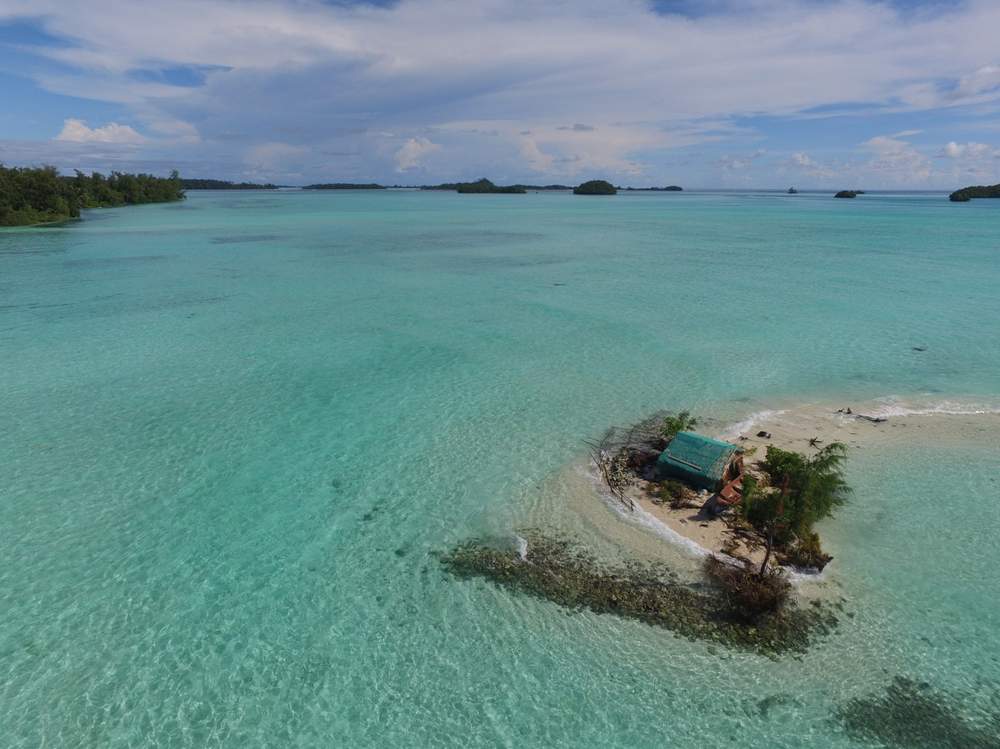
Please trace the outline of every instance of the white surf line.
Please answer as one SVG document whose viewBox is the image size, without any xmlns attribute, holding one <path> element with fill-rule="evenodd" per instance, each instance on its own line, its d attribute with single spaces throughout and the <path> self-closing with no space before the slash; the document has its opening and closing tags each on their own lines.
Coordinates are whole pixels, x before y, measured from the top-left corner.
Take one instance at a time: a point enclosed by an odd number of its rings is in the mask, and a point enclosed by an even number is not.
<svg viewBox="0 0 1000 749">
<path fill-rule="evenodd" d="M 520 535 L 515 534 L 515 538 L 517 542 L 517 552 L 521 561 L 526 561 L 528 552 L 528 541 Z"/>
<path fill-rule="evenodd" d="M 588 468 L 580 468 L 604 503 L 619 517 L 629 523 L 643 528 L 652 532 L 679 547 L 689 552 L 693 557 L 700 558 L 710 555 L 712 552 L 695 541 L 677 532 L 641 507 L 638 503 L 634 503 L 634 510 L 630 510 L 618 499 L 611 494 L 596 471 L 596 466 L 591 462 Z"/>
<path fill-rule="evenodd" d="M 593 485 L 596 492 L 609 509 L 625 522 L 651 532 L 686 552 L 693 558 L 701 559 L 713 555 L 733 565 L 742 565 L 740 561 L 722 552 L 714 552 L 675 530 L 644 509 L 638 503 L 634 503 L 634 510 L 630 510 L 608 491 L 596 470 L 596 466 L 591 462 L 590 469 L 580 469 Z M 822 582 L 825 578 L 825 570 L 821 572 L 811 572 L 798 568 L 784 567 L 790 582 L 794 585 L 805 582 Z"/>
<path fill-rule="evenodd" d="M 786 413 L 788 411 L 783 409 L 781 410 L 763 410 L 751 413 L 749 416 L 742 420 L 734 423 L 722 430 L 719 435 L 722 439 L 732 439 L 752 430 L 753 426 L 756 424 Z"/>
<path fill-rule="evenodd" d="M 894 416 L 898 417 L 932 415 L 954 415 L 958 416 L 991 415 L 1000 415 L 1000 406 L 969 403 L 958 401 L 946 400 L 924 406 L 908 405 L 905 400 L 896 396 L 888 396 L 874 400 L 875 405 L 872 411 L 872 415 L 886 417 Z"/>
</svg>

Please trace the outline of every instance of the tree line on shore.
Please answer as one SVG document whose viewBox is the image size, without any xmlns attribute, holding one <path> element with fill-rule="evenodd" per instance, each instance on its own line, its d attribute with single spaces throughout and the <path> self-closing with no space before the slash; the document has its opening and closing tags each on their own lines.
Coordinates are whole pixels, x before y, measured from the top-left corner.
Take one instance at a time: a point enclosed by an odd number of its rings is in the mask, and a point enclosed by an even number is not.
<svg viewBox="0 0 1000 749">
<path fill-rule="evenodd" d="M 0 164 L 0 226 L 22 226 L 63 221 L 79 217 L 83 209 L 183 200 L 185 190 L 275 190 L 278 186 L 271 183 L 236 182 L 206 178 L 181 178 L 176 170 L 165 178 L 147 174 L 111 173 L 107 176 L 97 172 L 87 175 L 77 169 L 74 176 L 62 176 L 56 167 L 6 167 Z M 461 194 L 521 194 L 531 191 L 572 191 L 579 195 L 614 195 L 618 188 L 603 180 L 590 180 L 575 187 L 559 184 L 537 185 L 498 185 L 485 178 L 474 181 L 419 186 L 421 190 L 455 191 Z M 305 186 L 304 190 L 383 190 L 386 186 L 375 183 L 318 183 Z M 629 190 L 680 191 L 680 187 L 670 186 L 665 188 L 623 188 Z"/>
<path fill-rule="evenodd" d="M 1000 198 L 1000 184 L 989 186 L 971 186 L 960 189 L 950 194 L 949 199 L 953 202 L 967 202 L 975 198 Z"/>
<path fill-rule="evenodd" d="M 183 178 L 181 182 L 183 190 L 272 190 L 277 189 L 277 185 L 269 183 L 234 182 L 225 180 L 197 178 Z"/>
<path fill-rule="evenodd" d="M 113 171 L 108 177 L 94 171 L 89 176 L 78 170 L 74 176 L 61 176 L 55 167 L 20 168 L 0 166 L 0 226 L 21 226 L 66 220 L 79 217 L 82 209 L 174 201 L 184 199 L 182 183 L 176 170 L 167 178 L 144 174 L 127 174 Z"/>
</svg>

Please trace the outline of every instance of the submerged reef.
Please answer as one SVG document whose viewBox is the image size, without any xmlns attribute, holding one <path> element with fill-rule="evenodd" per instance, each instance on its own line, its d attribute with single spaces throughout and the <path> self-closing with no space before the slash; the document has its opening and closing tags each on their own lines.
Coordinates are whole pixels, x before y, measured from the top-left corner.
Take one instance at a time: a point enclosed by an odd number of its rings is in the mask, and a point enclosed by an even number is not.
<svg viewBox="0 0 1000 749">
<path fill-rule="evenodd" d="M 945 693 L 935 690 L 927 683 L 920 683 L 904 677 L 897 677 L 884 690 L 849 702 L 838 711 L 838 717 L 853 738 L 902 749 L 1000 749 L 1000 691 L 994 689 L 990 700 L 991 704 L 982 715 L 974 718 L 969 709 L 970 700 L 954 694 Z"/>
<path fill-rule="evenodd" d="M 814 638 L 832 631 L 837 623 L 829 605 L 789 606 L 751 622 L 731 605 L 729 598 L 710 583 L 692 584 L 682 582 L 667 567 L 633 562 L 611 565 L 600 562 L 576 543 L 532 530 L 518 531 L 527 540 L 527 552 L 523 554 L 515 548 L 481 539 L 469 540 L 439 556 L 445 570 L 461 579 L 478 578 L 576 610 L 588 609 L 596 613 L 617 615 L 668 629 L 683 637 L 714 642 L 734 648 L 772 656 L 805 652 Z"/>
</svg>

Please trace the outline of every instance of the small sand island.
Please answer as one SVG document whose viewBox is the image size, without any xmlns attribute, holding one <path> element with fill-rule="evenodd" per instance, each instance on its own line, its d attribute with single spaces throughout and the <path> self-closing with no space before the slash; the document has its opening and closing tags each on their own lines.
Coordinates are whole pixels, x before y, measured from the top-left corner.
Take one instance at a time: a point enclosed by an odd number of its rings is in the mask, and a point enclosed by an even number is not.
<svg viewBox="0 0 1000 749">
<path fill-rule="evenodd" d="M 850 199 L 856 198 L 856 196 L 863 193 L 861 191 L 851 190 L 843 190 L 838 192 L 834 196 L 835 198 Z"/>
<path fill-rule="evenodd" d="M 775 445 L 769 432 L 760 431 L 756 438 L 766 443 L 751 443 L 749 437 L 731 443 L 696 432 L 698 421 L 688 413 L 658 413 L 630 427 L 608 429 L 600 439 L 589 444 L 592 459 L 606 488 L 626 513 L 646 513 L 707 551 L 701 571 L 708 585 L 682 582 L 671 569 L 635 559 L 616 565 L 598 561 L 584 543 L 533 528 L 518 530 L 519 545 L 475 538 L 441 556 L 445 569 L 460 578 L 479 577 L 566 606 L 642 620 L 694 639 L 706 639 L 767 654 L 804 650 L 815 635 L 828 632 L 837 620 L 818 600 L 804 607 L 794 597 L 788 571 L 821 571 L 832 559 L 823 550 L 814 525 L 844 503 L 850 492 L 842 474 L 847 448 L 841 443 L 811 439 L 808 454 Z"/>
<path fill-rule="evenodd" d="M 770 432 L 758 431 L 753 445 L 745 435 L 735 444 L 694 432 L 697 422 L 687 411 L 676 414 L 660 414 L 626 429 L 610 429 L 600 441 L 591 444 L 593 459 L 613 496 L 631 511 L 638 506 L 682 536 L 748 570 L 755 568 L 759 577 L 780 573 L 780 567 L 822 571 L 832 558 L 824 552 L 814 526 L 846 501 L 850 491 L 842 475 L 847 446 L 837 441 L 824 444 L 818 437 L 809 441 L 811 455 L 775 445 Z"/>
</svg>

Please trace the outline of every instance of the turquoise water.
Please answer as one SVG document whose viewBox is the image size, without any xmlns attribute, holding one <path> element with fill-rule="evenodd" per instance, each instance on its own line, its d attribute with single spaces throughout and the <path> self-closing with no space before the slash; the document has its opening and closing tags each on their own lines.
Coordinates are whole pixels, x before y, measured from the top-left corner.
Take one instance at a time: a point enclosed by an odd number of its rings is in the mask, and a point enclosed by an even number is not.
<svg viewBox="0 0 1000 749">
<path fill-rule="evenodd" d="M 432 554 L 475 533 L 510 531 L 552 477 L 583 454 L 582 440 L 660 407 L 679 407 L 734 420 L 771 403 L 886 397 L 994 405 L 1000 395 L 1000 216 L 988 200 L 957 206 L 938 196 L 865 196 L 854 201 L 758 194 L 464 196 L 419 192 L 289 193 L 192 193 L 186 203 L 96 211 L 72 226 L 0 232 L 0 466 L 0 744 L 7 746 L 559 746 L 858 747 L 833 716 L 838 707 L 903 675 L 967 695 L 1000 683 L 1000 585 L 994 569 L 999 461 L 995 430 L 883 446 L 851 456 L 855 501 L 826 531 L 837 553 L 831 580 L 851 611 L 838 632 L 799 660 L 728 653 L 632 622 L 564 610 L 487 585 L 445 578 Z"/>
</svg>

